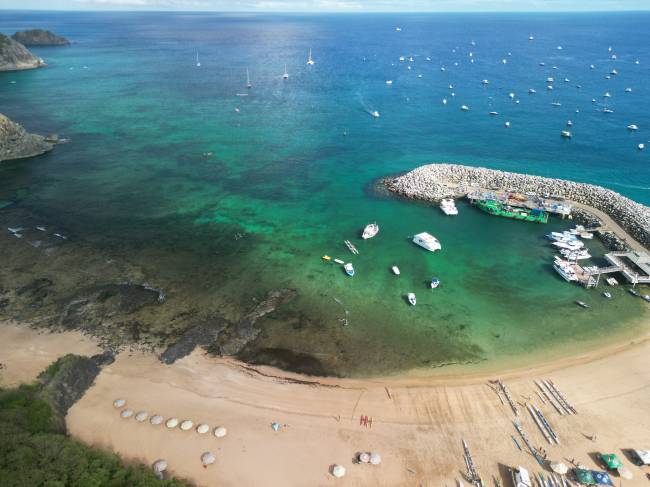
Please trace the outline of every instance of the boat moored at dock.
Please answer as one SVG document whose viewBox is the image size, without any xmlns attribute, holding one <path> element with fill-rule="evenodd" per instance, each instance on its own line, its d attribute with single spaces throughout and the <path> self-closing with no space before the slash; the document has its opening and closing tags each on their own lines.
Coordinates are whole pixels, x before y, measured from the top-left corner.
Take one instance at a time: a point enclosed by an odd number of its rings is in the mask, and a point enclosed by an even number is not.
<svg viewBox="0 0 650 487">
<path fill-rule="evenodd" d="M 445 198 L 443 199 L 442 199 L 440 204 L 440 208 L 445 215 L 453 216 L 458 215 L 458 209 L 456 208 L 454 200 L 450 198 Z"/>
</svg>

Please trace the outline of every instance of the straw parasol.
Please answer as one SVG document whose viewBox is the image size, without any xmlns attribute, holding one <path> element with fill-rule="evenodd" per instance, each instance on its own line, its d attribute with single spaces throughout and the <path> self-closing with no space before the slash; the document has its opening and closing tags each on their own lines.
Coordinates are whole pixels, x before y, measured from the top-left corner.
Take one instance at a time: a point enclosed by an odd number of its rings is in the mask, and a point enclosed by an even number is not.
<svg viewBox="0 0 650 487">
<path fill-rule="evenodd" d="M 158 459 L 160 460 L 155 461 L 153 465 L 153 470 L 158 473 L 162 472 L 166 470 L 168 465 L 166 460 L 162 459 Z"/>
<path fill-rule="evenodd" d="M 331 467 L 331 474 L 335 477 L 340 478 L 344 476 L 346 472 L 346 468 L 341 465 L 336 464 Z"/>
<path fill-rule="evenodd" d="M 207 433 L 210 429 L 210 427 L 206 424 L 201 424 L 197 426 L 196 430 L 199 434 L 203 434 Z"/>
<path fill-rule="evenodd" d="M 360 462 L 364 463 L 368 463 L 370 460 L 370 454 L 366 452 L 363 452 L 359 454 L 358 458 Z"/>
<path fill-rule="evenodd" d="M 180 429 L 184 431 L 187 431 L 193 428 L 193 422 L 190 420 L 184 420 L 180 425 Z"/>
<path fill-rule="evenodd" d="M 381 456 L 377 453 L 371 453 L 370 456 L 370 463 L 374 465 L 377 465 L 381 463 Z"/>
<path fill-rule="evenodd" d="M 564 463 L 558 462 L 554 462 L 550 464 L 551 471 L 552 470 L 556 473 L 563 475 L 567 473 L 568 471 L 568 467 Z"/>
<path fill-rule="evenodd" d="M 129 409 L 124 409 L 120 414 L 120 415 L 123 419 L 127 419 L 131 417 L 134 413 L 133 411 Z"/>
<path fill-rule="evenodd" d="M 148 412 L 146 411 L 141 411 L 137 413 L 135 417 L 136 421 L 140 422 L 144 422 L 148 417 Z"/>
<path fill-rule="evenodd" d="M 171 418 L 167 420 L 166 424 L 167 428 L 168 428 L 172 429 L 177 427 L 179 423 L 179 420 L 176 418 Z"/>
<path fill-rule="evenodd" d="M 160 415 L 153 415 L 150 419 L 150 423 L 153 425 L 160 425 L 163 421 L 164 418 Z"/>
<path fill-rule="evenodd" d="M 621 478 L 628 479 L 626 480 L 630 480 L 634 477 L 633 476 L 632 472 L 625 467 L 621 465 L 617 470 Z"/>
<path fill-rule="evenodd" d="M 227 433 L 227 429 L 225 427 L 221 426 L 214 428 L 214 436 L 220 438 L 221 438 L 225 437 Z"/>
<path fill-rule="evenodd" d="M 216 458 L 211 452 L 204 452 L 201 456 L 201 460 L 203 464 L 205 466 L 213 464 L 215 462 Z"/>
<path fill-rule="evenodd" d="M 114 407 L 117 408 L 121 408 L 126 405 L 126 400 L 119 398 L 121 399 L 116 399 L 113 403 Z"/>
</svg>

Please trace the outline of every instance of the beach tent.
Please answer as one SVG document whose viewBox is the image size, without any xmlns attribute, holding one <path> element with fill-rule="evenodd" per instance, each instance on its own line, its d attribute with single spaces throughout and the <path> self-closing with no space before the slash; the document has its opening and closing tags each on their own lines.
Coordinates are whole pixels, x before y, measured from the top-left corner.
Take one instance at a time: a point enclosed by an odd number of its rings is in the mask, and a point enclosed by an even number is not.
<svg viewBox="0 0 650 487">
<path fill-rule="evenodd" d="M 331 469 L 331 474 L 336 477 L 339 478 L 343 477 L 345 475 L 346 471 L 345 467 L 341 466 L 343 465 L 333 465 Z"/>
<path fill-rule="evenodd" d="M 150 418 L 150 423 L 153 425 L 158 425 L 162 423 L 164 418 L 160 415 L 155 415 Z"/>
<path fill-rule="evenodd" d="M 203 464 L 205 466 L 213 464 L 215 462 L 216 458 L 211 452 L 204 452 L 201 456 L 201 460 Z"/>
<path fill-rule="evenodd" d="M 597 484 L 602 485 L 606 485 L 613 486 L 613 482 L 612 482 L 611 478 L 607 472 L 595 471 L 591 471 L 593 479 L 594 479 Z"/>
<path fill-rule="evenodd" d="M 568 468 L 564 463 L 558 462 L 554 462 L 550 464 L 550 468 L 556 473 L 563 475 L 567 473 L 568 472 Z"/>
<path fill-rule="evenodd" d="M 156 472 L 162 472 L 166 470 L 168 465 L 166 460 L 162 459 L 160 459 L 153 463 L 153 470 Z"/>
<path fill-rule="evenodd" d="M 634 450 L 635 453 L 638 458 L 643 465 L 650 465 L 650 450 Z"/>
<path fill-rule="evenodd" d="M 219 426 L 214 429 L 214 436 L 218 438 L 220 438 L 225 437 L 227 433 L 227 429 L 225 427 Z"/>
<path fill-rule="evenodd" d="M 600 457 L 609 470 L 613 470 L 617 469 L 623 465 L 621 461 L 616 454 L 601 454 Z"/>
<path fill-rule="evenodd" d="M 366 452 L 363 452 L 359 454 L 358 458 L 360 462 L 364 463 L 368 463 L 370 460 L 370 454 Z"/>
<path fill-rule="evenodd" d="M 370 456 L 369 460 L 371 464 L 376 465 L 380 464 L 381 462 L 381 456 L 377 453 L 371 453 Z"/>
<path fill-rule="evenodd" d="M 210 429 L 210 427 L 206 424 L 201 424 L 197 426 L 196 430 L 199 434 L 203 434 L 207 433 Z"/>
<path fill-rule="evenodd" d="M 576 468 L 574 471 L 577 481 L 582 484 L 587 485 L 592 485 L 597 484 L 590 470 L 580 468 Z"/>
</svg>

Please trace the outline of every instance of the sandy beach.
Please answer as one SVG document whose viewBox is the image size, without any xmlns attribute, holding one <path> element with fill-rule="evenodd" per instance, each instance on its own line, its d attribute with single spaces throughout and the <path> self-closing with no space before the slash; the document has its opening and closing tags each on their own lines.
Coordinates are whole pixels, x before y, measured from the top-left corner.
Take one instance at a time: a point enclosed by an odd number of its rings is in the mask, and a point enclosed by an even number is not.
<svg viewBox="0 0 650 487">
<path fill-rule="evenodd" d="M 518 417 L 533 445 L 546 448 L 549 460 L 574 460 L 596 469 L 595 452 L 617 452 L 635 476 L 625 485 L 646 485 L 644 472 L 627 460 L 621 449 L 650 447 L 650 366 L 650 343 L 647 336 L 628 345 L 492 377 L 471 376 L 399 377 L 361 380 L 302 377 L 266 367 L 249 367 L 230 359 L 213 359 L 198 351 L 170 366 L 162 365 L 154 355 L 125 352 L 101 372 L 94 385 L 70 411 L 66 419 L 70 434 L 80 440 L 118 453 L 125 459 L 150 464 L 161 457 L 168 461 L 170 473 L 202 486 L 295 486 L 348 485 L 353 486 L 454 485 L 464 470 L 461 439 L 467 440 L 481 475 L 491 486 L 493 476 L 508 486 L 506 467 L 521 465 L 533 472 L 543 472 L 521 442 L 513 426 L 514 413 L 487 384 L 488 379 L 503 378 L 516 401 L 522 404 L 529 398 L 542 411 L 560 438 L 560 445 L 549 445 L 525 409 L 521 408 Z M 13 384 L 33 378 L 41 364 L 68 350 L 87 355 L 97 352 L 89 341 L 75 334 L 43 335 L 29 329 L 3 326 L 3 382 Z M 229 431 L 225 439 L 153 424 L 122 418 L 112 402 L 122 397 L 133 411 L 192 420 L 195 425 L 225 426 Z M 579 413 L 560 416 L 550 404 L 540 402 L 533 379 L 551 378 Z M 354 455 L 361 451 L 379 452 L 383 458 L 380 466 L 354 464 Z M 342 480 L 328 474 L 332 464 L 342 464 L 348 471 Z M 204 469 L 199 456 L 209 450 L 218 458 L 214 464 Z M 37 359 L 26 365 L 27 341 L 38 350 Z M 360 425 L 360 416 L 372 417 L 372 427 Z M 283 426 L 276 432 L 270 426 L 274 421 Z M 518 450 L 511 436 L 516 437 L 524 451 Z M 16 346 L 6 347 L 9 338 Z M 596 442 L 586 437 L 596 434 Z"/>
</svg>

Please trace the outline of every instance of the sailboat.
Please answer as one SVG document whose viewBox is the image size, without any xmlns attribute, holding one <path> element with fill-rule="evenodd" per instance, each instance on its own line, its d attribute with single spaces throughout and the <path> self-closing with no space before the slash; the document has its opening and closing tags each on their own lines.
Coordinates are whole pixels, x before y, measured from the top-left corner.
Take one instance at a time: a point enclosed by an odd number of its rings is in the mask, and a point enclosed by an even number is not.
<svg viewBox="0 0 650 487">
<path fill-rule="evenodd" d="M 247 79 L 246 83 L 246 87 L 249 89 L 252 88 L 252 84 L 250 80 L 249 71 L 247 67 L 246 71 Z"/>
<path fill-rule="evenodd" d="M 287 71 L 287 67 L 285 63 L 285 68 L 283 76 L 283 80 L 284 78 L 285 80 L 289 78 L 289 75 Z"/>
<path fill-rule="evenodd" d="M 307 63 L 307 65 L 313 65 L 315 64 L 312 58 L 312 51 L 310 47 L 309 52 Z"/>
<path fill-rule="evenodd" d="M 199 67 L 201 66 L 201 64 L 199 60 L 198 50 L 196 53 L 196 66 Z"/>
</svg>

